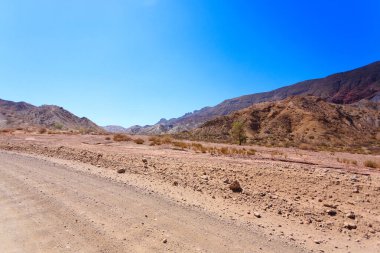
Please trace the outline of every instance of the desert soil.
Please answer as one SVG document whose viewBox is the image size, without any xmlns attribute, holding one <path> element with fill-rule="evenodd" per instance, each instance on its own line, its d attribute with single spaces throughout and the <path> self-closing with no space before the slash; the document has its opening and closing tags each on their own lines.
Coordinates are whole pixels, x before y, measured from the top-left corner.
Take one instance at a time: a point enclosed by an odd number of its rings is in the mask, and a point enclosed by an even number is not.
<svg viewBox="0 0 380 253">
<path fill-rule="evenodd" d="M 24 134 L 20 133 L 0 135 L 0 166 L 0 252 L 221 252 L 380 252 L 380 170 L 363 167 L 365 160 L 379 161 L 379 156 L 339 153 L 315 152 L 293 149 L 275 149 L 255 147 L 258 152 L 253 156 L 209 155 L 187 150 L 179 150 L 167 145 L 158 146 L 138 145 L 132 142 L 119 143 L 107 140 L 104 136 Z M 231 192 L 230 187 L 235 179 L 241 184 L 242 192 Z M 356 164 L 341 163 L 343 159 L 356 161 Z M 117 169 L 126 169 L 125 173 L 117 173 Z"/>
</svg>

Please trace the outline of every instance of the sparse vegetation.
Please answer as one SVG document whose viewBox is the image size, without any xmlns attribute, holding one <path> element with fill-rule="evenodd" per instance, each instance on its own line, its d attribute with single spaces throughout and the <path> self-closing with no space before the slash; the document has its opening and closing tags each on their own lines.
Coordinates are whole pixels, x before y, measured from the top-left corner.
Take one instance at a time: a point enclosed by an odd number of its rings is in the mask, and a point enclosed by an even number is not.
<svg viewBox="0 0 380 253">
<path fill-rule="evenodd" d="M 343 163 L 349 165 L 351 164 L 356 166 L 358 163 L 356 160 L 352 160 L 345 158 L 342 159 L 338 158 L 337 159 L 338 162 Z"/>
<path fill-rule="evenodd" d="M 127 141 L 131 141 L 132 139 L 131 137 L 125 134 L 116 134 L 113 136 L 113 140 L 117 142 Z"/>
<path fill-rule="evenodd" d="M 175 147 L 182 149 L 186 149 L 190 148 L 190 145 L 188 143 L 182 142 L 172 142 L 172 145 Z"/>
<path fill-rule="evenodd" d="M 371 168 L 378 168 L 380 167 L 379 164 L 374 161 L 370 160 L 368 160 L 364 162 L 364 166 Z"/>
<path fill-rule="evenodd" d="M 47 133 L 47 129 L 45 128 L 40 128 L 38 131 L 39 134 L 43 134 Z"/>
<path fill-rule="evenodd" d="M 232 126 L 230 133 L 230 135 L 234 141 L 241 145 L 246 142 L 247 138 L 244 127 L 244 122 L 238 121 L 237 121 L 233 123 Z"/>
<path fill-rule="evenodd" d="M 53 125 L 53 128 L 57 130 L 62 130 L 64 126 L 60 123 L 55 122 Z"/>
<path fill-rule="evenodd" d="M 141 145 L 142 143 L 143 145 L 145 141 L 141 138 L 138 138 L 134 140 L 135 143 Z"/>
</svg>

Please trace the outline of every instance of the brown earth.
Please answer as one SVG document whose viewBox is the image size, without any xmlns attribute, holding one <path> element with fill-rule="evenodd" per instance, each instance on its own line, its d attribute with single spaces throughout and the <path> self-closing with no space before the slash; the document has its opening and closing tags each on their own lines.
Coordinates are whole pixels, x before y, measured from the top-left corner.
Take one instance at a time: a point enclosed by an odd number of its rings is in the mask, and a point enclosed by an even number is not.
<svg viewBox="0 0 380 253">
<path fill-rule="evenodd" d="M 352 105 L 339 105 L 327 102 L 318 97 L 310 96 L 295 96 L 281 101 L 256 104 L 246 109 L 207 122 L 200 127 L 188 133 L 179 134 L 179 136 L 198 140 L 221 141 L 231 141 L 230 133 L 233 123 L 237 121 L 245 123 L 245 129 L 248 139 L 248 143 L 253 143 L 265 145 L 284 146 L 292 146 L 308 148 L 323 148 L 331 150 L 335 150 L 339 148 L 354 151 L 380 153 L 380 115 L 377 103 L 368 102 L 364 105 L 363 103 Z"/>
<path fill-rule="evenodd" d="M 138 145 L 132 142 L 116 142 L 105 140 L 105 136 L 79 136 L 45 135 L 16 133 L 1 135 L 0 148 L 5 150 L 40 155 L 61 164 L 68 164 L 80 170 L 142 189 L 172 200 L 181 206 L 195 208 L 208 215 L 229 223 L 231 227 L 240 226 L 245 229 L 259 229 L 261 235 L 267 238 L 267 246 L 278 241 L 292 245 L 307 252 L 380 252 L 380 205 L 380 169 L 366 168 L 363 164 L 369 160 L 380 163 L 380 156 L 342 153 L 315 152 L 290 148 L 275 148 L 255 147 L 257 151 L 255 156 L 210 155 L 187 150 L 179 150 L 167 145 L 149 146 L 149 140 L 142 145 Z M 234 181 L 238 181 L 243 191 L 233 192 L 230 187 Z M 22 174 L 26 177 L 32 172 L 24 173 L 13 171 L 11 167 L 7 173 Z M 94 195 L 95 201 L 105 201 L 102 195 Z M 262 252 L 281 252 L 280 248 L 269 250 Z M 120 174 L 116 171 L 122 168 L 126 169 L 126 173 Z M 76 183 L 68 181 L 67 184 L 73 183 L 72 190 L 76 190 Z M 112 230 L 111 226 L 103 229 L 106 233 Z M 60 185 L 62 181 L 56 180 L 53 184 Z M 182 245 L 182 239 L 178 239 L 177 245 Z M 215 144 L 203 144 L 209 145 L 226 146 Z M 229 236 L 234 239 L 232 232 Z M 60 191 L 53 191 L 53 195 Z M 145 238 L 145 234 L 139 235 Z"/>
</svg>

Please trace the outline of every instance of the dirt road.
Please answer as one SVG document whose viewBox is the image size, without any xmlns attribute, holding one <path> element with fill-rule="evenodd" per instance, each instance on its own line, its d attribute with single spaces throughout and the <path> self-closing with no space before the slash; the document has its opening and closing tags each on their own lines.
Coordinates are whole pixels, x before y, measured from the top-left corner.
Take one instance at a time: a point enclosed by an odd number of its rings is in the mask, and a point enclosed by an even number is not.
<svg viewBox="0 0 380 253">
<path fill-rule="evenodd" d="M 279 241 L 270 240 L 261 235 L 259 231 L 253 231 L 241 225 L 228 223 L 191 208 L 182 207 L 163 198 L 101 176 L 83 172 L 70 167 L 39 159 L 0 151 L 0 252 L 281 252 L 302 252 L 302 250 Z"/>
</svg>

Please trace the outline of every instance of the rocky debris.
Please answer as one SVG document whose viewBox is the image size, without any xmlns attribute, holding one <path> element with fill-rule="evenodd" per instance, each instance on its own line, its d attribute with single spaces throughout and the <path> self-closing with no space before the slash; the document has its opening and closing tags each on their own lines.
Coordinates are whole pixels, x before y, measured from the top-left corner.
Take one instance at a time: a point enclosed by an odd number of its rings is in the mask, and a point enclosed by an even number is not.
<svg viewBox="0 0 380 253">
<path fill-rule="evenodd" d="M 202 175 L 201 178 L 206 181 L 210 180 L 208 179 L 210 178 L 206 175 Z"/>
<path fill-rule="evenodd" d="M 142 159 L 142 161 L 145 165 L 146 164 L 148 163 L 147 159 L 143 158 L 145 159 Z"/>
<path fill-rule="evenodd" d="M 329 203 L 326 203 L 322 205 L 325 207 L 336 209 L 338 206 L 339 205 Z"/>
<path fill-rule="evenodd" d="M 257 218 L 261 218 L 262 217 L 260 213 L 256 212 L 254 212 L 254 216 Z"/>
<path fill-rule="evenodd" d="M 340 232 L 347 233 L 353 240 L 367 234 L 371 239 L 380 237 L 380 224 L 376 218 L 380 208 L 377 204 L 379 197 L 380 181 L 368 179 L 361 174 L 355 174 L 355 179 L 359 180 L 360 184 L 350 180 L 352 173 L 348 171 L 333 170 L 325 171 L 314 166 L 300 164 L 276 163 L 245 159 L 243 163 L 237 158 L 225 160 L 221 157 L 171 157 L 170 150 L 159 149 L 160 154 L 150 154 L 148 159 L 142 159 L 148 155 L 137 150 L 130 154 L 119 151 L 113 146 L 101 147 L 88 145 L 84 148 L 68 147 L 46 143 L 29 145 L 30 141 L 22 145 L 0 139 L 0 148 L 8 150 L 42 154 L 47 156 L 73 160 L 100 166 L 104 168 L 114 168 L 113 173 L 119 168 L 125 168 L 130 173 L 142 174 L 141 168 L 147 163 L 151 170 L 143 175 L 149 175 L 149 180 L 162 180 L 172 187 L 168 192 L 175 192 L 180 189 L 174 187 L 181 182 L 181 190 L 193 189 L 218 200 L 214 203 L 219 205 L 219 201 L 223 201 L 228 208 L 245 213 L 250 210 L 249 216 L 258 222 L 264 218 L 269 218 L 273 214 L 277 215 L 278 220 L 286 222 L 290 226 L 295 222 L 303 225 L 305 229 L 315 229 L 332 234 Z M 230 186 L 236 180 L 239 184 L 240 188 L 245 187 L 241 194 L 232 193 Z M 260 219 L 253 215 L 253 211 L 259 211 L 264 216 Z M 359 187 L 361 193 L 357 194 L 352 193 L 355 186 Z M 362 164 L 361 155 L 357 155 L 358 164 Z M 353 223 L 344 229 L 344 222 Z M 356 212 L 352 215 L 348 215 L 352 211 Z M 335 212 L 335 216 L 328 215 Z M 99 157 L 100 151 L 103 156 Z M 340 181 L 339 185 L 334 183 Z M 372 224 L 373 228 L 368 225 Z"/>
<path fill-rule="evenodd" d="M 168 241 L 166 238 L 164 239 L 163 239 L 162 243 L 166 244 Z"/>
<path fill-rule="evenodd" d="M 349 230 L 352 230 L 357 228 L 357 225 L 353 223 L 345 222 L 343 226 L 345 228 Z"/>
<path fill-rule="evenodd" d="M 231 183 L 229 187 L 231 191 L 232 190 L 234 192 L 239 193 L 237 192 L 242 192 L 243 190 L 241 186 L 240 187 L 240 183 L 236 180 L 232 183 Z"/>
<path fill-rule="evenodd" d="M 354 182 L 358 182 L 359 180 L 357 175 L 352 175 L 354 176 L 351 176 L 350 180 Z"/>
<path fill-rule="evenodd" d="M 335 216 L 337 213 L 337 211 L 333 209 L 329 209 L 331 210 L 327 210 L 326 213 L 331 216 Z"/>
<path fill-rule="evenodd" d="M 360 187 L 356 186 L 353 191 L 353 193 L 359 193 L 359 188 Z"/>
<path fill-rule="evenodd" d="M 118 168 L 117 173 L 122 174 L 126 172 L 126 169 L 122 168 L 123 169 L 119 169 Z"/>
<path fill-rule="evenodd" d="M 354 212 L 350 212 L 346 214 L 346 217 L 350 219 L 355 219 L 356 217 L 355 213 Z"/>
<path fill-rule="evenodd" d="M 314 240 L 314 243 L 317 244 L 322 244 L 324 242 L 321 240 Z"/>
</svg>

